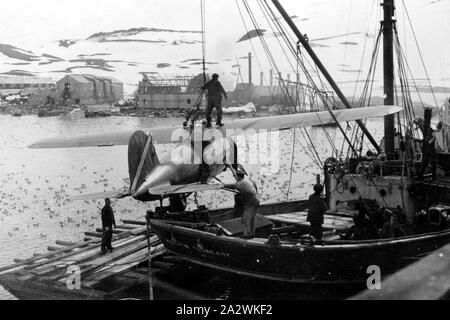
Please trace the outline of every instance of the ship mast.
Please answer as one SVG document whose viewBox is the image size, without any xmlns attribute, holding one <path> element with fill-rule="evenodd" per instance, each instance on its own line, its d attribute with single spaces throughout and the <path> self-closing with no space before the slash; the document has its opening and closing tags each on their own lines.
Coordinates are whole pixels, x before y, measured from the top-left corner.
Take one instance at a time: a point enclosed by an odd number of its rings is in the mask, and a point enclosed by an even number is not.
<svg viewBox="0 0 450 320">
<path fill-rule="evenodd" d="M 272 2 L 284 19 L 294 33 L 309 55 L 323 75 L 332 88 L 335 92 L 346 108 L 351 109 L 351 107 L 348 101 L 336 83 L 320 60 L 311 47 L 308 42 L 292 20 L 289 15 L 285 10 L 278 0 L 272 0 Z M 366 136 L 379 154 L 381 150 L 378 144 L 373 137 L 364 124 L 361 120 L 357 120 L 356 122 Z"/>
<path fill-rule="evenodd" d="M 394 105 L 394 59 L 393 36 L 393 30 L 395 22 L 394 16 L 395 14 L 395 9 L 394 0 L 385 0 L 381 5 L 384 11 L 384 20 L 381 22 L 383 27 L 383 39 L 384 81 L 384 105 Z M 385 153 L 388 160 L 392 159 L 394 153 L 395 115 L 387 115 L 384 121 Z"/>
</svg>

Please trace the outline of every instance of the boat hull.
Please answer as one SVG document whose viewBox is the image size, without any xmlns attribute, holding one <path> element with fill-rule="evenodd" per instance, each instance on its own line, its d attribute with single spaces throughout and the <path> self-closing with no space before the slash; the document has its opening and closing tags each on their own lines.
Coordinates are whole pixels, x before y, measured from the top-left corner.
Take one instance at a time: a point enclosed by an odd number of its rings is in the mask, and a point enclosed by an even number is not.
<svg viewBox="0 0 450 320">
<path fill-rule="evenodd" d="M 224 236 L 219 236 L 206 232 L 170 224 L 166 221 L 158 220 L 152 220 L 151 225 L 168 250 L 192 262 L 209 267 L 256 278 L 260 278 L 286 282 L 305 283 L 336 283 L 361 282 L 366 281 L 369 276 L 368 267 L 373 266 L 379 267 L 382 276 L 390 273 L 408 264 L 412 258 L 422 256 L 450 242 L 450 230 L 420 236 L 400 238 L 391 240 L 356 242 L 348 241 L 340 243 L 336 241 L 330 244 L 322 245 L 284 244 L 273 246 L 265 243 L 264 239 L 255 239 L 249 240 Z"/>
</svg>

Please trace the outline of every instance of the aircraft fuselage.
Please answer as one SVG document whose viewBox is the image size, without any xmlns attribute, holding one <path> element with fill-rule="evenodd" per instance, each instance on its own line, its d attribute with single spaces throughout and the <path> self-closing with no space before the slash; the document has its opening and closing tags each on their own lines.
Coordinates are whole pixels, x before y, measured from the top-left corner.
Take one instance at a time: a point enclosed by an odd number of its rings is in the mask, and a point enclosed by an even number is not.
<svg viewBox="0 0 450 320">
<path fill-rule="evenodd" d="M 209 180 L 224 171 L 227 165 L 227 161 L 233 164 L 234 155 L 234 142 L 230 139 L 223 138 L 211 142 L 207 141 L 197 144 L 188 139 L 179 144 L 172 150 L 161 160 L 161 164 L 157 165 L 147 176 L 145 180 L 133 195 L 134 198 L 141 201 L 153 201 L 161 199 L 161 195 L 150 194 L 147 190 L 157 188 L 158 186 L 179 185 L 183 185 L 201 182 L 202 169 L 202 165 L 207 166 L 208 172 L 208 180 Z"/>
</svg>

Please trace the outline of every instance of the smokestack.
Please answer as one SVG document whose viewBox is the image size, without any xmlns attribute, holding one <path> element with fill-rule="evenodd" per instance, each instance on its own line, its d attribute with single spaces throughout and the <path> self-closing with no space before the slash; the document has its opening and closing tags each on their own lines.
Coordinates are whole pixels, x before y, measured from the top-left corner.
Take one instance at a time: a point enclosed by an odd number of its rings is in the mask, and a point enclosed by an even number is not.
<svg viewBox="0 0 450 320">
<path fill-rule="evenodd" d="M 279 81 L 278 82 L 278 86 L 281 87 L 282 83 L 281 84 L 282 79 L 282 75 L 280 71 L 278 75 Z"/>
<path fill-rule="evenodd" d="M 264 84 L 264 73 L 262 72 L 260 72 L 260 86 L 263 86 Z"/>
<path fill-rule="evenodd" d="M 289 72 L 287 75 L 287 80 L 290 82 L 291 79 L 290 74 Z"/>
<path fill-rule="evenodd" d="M 252 55 L 250 51 L 248 54 L 248 59 L 249 75 L 249 84 L 252 84 Z"/>
<path fill-rule="evenodd" d="M 271 68 L 270 73 L 270 86 L 273 87 L 273 71 Z"/>
</svg>

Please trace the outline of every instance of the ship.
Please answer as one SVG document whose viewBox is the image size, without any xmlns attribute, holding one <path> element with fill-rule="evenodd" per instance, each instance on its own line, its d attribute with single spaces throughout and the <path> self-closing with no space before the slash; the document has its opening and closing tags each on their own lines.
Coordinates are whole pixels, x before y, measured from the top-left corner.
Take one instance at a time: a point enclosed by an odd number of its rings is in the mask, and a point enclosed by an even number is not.
<svg viewBox="0 0 450 320">
<path fill-rule="evenodd" d="M 231 211 L 226 214 L 209 214 L 169 213 L 161 210 L 152 216 L 150 224 L 167 249 L 187 261 L 214 269 L 248 277 L 287 283 L 365 283 L 370 269 L 375 266 L 386 276 L 450 242 L 450 202 L 449 153 L 439 152 L 437 156 L 438 173 L 431 172 L 424 161 L 423 152 L 426 132 L 431 128 L 432 111 L 425 108 L 422 122 L 418 122 L 407 87 L 402 87 L 404 112 L 400 115 L 387 115 L 384 121 L 384 143 L 380 147 L 362 121 L 357 121 L 355 135 L 362 137 L 377 151 L 363 154 L 358 145 L 363 145 L 362 138 L 354 141 L 346 137 L 349 148 L 349 156 L 344 158 L 331 157 L 323 161 L 323 177 L 326 193 L 325 199 L 329 209 L 325 215 L 324 235 L 321 240 L 310 237 L 306 203 L 277 203 L 260 208 L 257 218 L 255 238 L 247 239 L 242 237 L 243 232 L 238 212 Z M 396 28 L 394 0 L 384 0 L 382 4 L 384 16 L 378 36 L 376 51 L 383 39 L 384 81 L 385 105 L 393 105 L 395 101 L 394 64 L 394 47 L 400 44 Z M 350 234 L 356 219 L 363 207 L 371 219 L 381 214 L 396 220 L 405 219 L 399 229 L 389 235 L 376 235 L 368 239 L 357 239 Z M 347 99 L 311 47 L 306 37 L 298 28 L 278 0 L 271 0 L 273 5 L 321 73 L 346 108 L 351 108 Z M 336 120 L 336 127 L 345 135 L 345 131 Z"/>
</svg>

